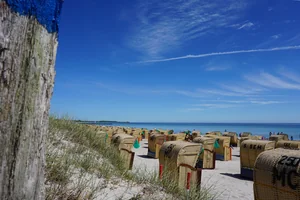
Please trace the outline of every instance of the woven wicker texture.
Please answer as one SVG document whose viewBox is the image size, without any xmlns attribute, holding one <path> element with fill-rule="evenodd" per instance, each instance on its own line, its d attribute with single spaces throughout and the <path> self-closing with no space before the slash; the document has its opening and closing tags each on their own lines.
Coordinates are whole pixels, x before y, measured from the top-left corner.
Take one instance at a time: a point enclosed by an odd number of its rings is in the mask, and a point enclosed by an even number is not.
<svg viewBox="0 0 300 200">
<path fill-rule="evenodd" d="M 255 135 L 250 138 L 257 140 L 262 140 L 263 138 L 264 137 L 259 135 Z"/>
<path fill-rule="evenodd" d="M 284 136 L 284 140 L 289 140 L 289 138 L 288 134 L 280 133 L 282 134 L 279 134 Z"/>
<path fill-rule="evenodd" d="M 132 168 L 134 158 L 134 154 L 133 152 L 129 152 L 125 150 L 121 149 L 123 150 L 120 150 L 120 155 L 124 162 L 124 166 L 127 167 L 125 168 L 131 170 Z"/>
<path fill-rule="evenodd" d="M 258 157 L 255 164 L 254 173 L 254 192 L 255 200 L 299 200 L 300 198 L 300 159 L 300 151 L 298 150 L 280 149 L 280 148 L 261 153 Z"/>
<path fill-rule="evenodd" d="M 262 136 L 253 136 L 251 135 L 247 137 L 241 137 L 240 140 L 240 145 L 243 141 L 251 139 L 252 140 L 261 140 L 262 138 Z"/>
<path fill-rule="evenodd" d="M 151 152 L 155 152 L 156 150 L 156 144 L 158 144 L 162 145 L 164 143 L 165 139 L 166 136 L 164 134 L 158 133 L 154 133 L 149 136 L 148 144 L 148 148 Z"/>
<path fill-rule="evenodd" d="M 203 146 L 204 150 L 206 150 L 213 151 L 214 149 L 214 145 L 215 139 L 210 137 L 197 137 L 193 139 L 193 142 L 196 143 L 201 143 Z"/>
<path fill-rule="evenodd" d="M 288 140 L 288 136 L 286 135 L 271 135 L 269 138 L 270 141 L 274 141 L 277 142 L 281 140 Z"/>
<path fill-rule="evenodd" d="M 163 166 L 164 170 L 164 173 L 171 174 L 168 178 L 172 178 L 173 180 L 178 181 L 179 187 L 184 188 L 186 181 L 187 172 L 196 171 L 195 167 L 202 145 L 198 143 L 192 143 L 184 141 L 168 141 L 163 144 L 160 150 L 159 155 L 159 164 Z M 195 184 L 193 181 L 198 179 L 194 177 L 198 174 L 197 173 L 192 173 L 191 181 Z"/>
<path fill-rule="evenodd" d="M 203 152 L 202 150 L 199 157 L 200 162 L 201 160 L 203 164 L 202 168 L 205 169 L 210 169 L 214 167 L 214 146 L 215 140 L 214 138 L 204 137 L 197 137 L 192 141 L 195 143 L 201 143 L 203 148 Z"/>
<path fill-rule="evenodd" d="M 240 152 L 241 169 L 242 168 L 247 168 L 252 169 L 254 168 L 254 164 L 258 155 L 262 152 L 269 150 L 271 150 L 275 148 L 275 143 L 274 141 L 254 140 L 246 140 L 241 143 Z"/>
<path fill-rule="evenodd" d="M 159 163 L 163 165 L 166 165 L 167 163 L 171 163 L 171 165 L 175 165 L 177 167 L 181 164 L 186 164 L 191 166 L 195 166 L 196 164 L 197 159 L 202 147 L 202 145 L 198 143 L 192 143 L 184 141 L 168 141 L 163 144 L 160 150 L 159 155 Z"/>
<path fill-rule="evenodd" d="M 170 133 L 171 133 L 175 132 L 172 130 L 168 130 L 160 129 L 156 131 L 160 132 L 159 133 L 167 135 Z"/>
<path fill-rule="evenodd" d="M 145 137 L 147 139 L 149 135 L 149 130 L 145 129 L 143 129 L 142 132 L 144 131 Z"/>
<path fill-rule="evenodd" d="M 250 132 L 243 132 L 242 134 L 241 132 L 241 137 L 248 137 L 252 135 L 252 133 Z"/>
<path fill-rule="evenodd" d="M 219 131 L 210 131 L 212 132 L 207 132 L 206 135 L 211 135 L 222 136 L 222 133 Z"/>
<path fill-rule="evenodd" d="M 219 145 L 219 148 L 215 148 L 215 151 L 217 155 L 225 156 L 224 157 L 224 161 L 225 161 L 231 160 L 231 156 L 230 143 L 230 137 L 221 136 L 211 135 L 206 135 L 206 137 L 210 137 L 216 139 Z"/>
<path fill-rule="evenodd" d="M 237 134 L 236 132 L 225 132 L 223 135 L 223 136 L 230 137 L 230 144 L 233 145 L 237 145 L 237 139 L 238 141 Z"/>
<path fill-rule="evenodd" d="M 133 146 L 133 142 L 134 144 L 135 139 L 134 137 L 127 134 L 116 134 L 112 136 L 111 143 L 116 145 L 117 147 L 118 145 L 119 150 L 124 149 L 129 150 L 127 151 L 131 151 L 131 150 Z"/>
<path fill-rule="evenodd" d="M 191 186 L 200 186 L 200 184 L 198 185 L 198 182 L 201 183 L 201 177 L 198 176 L 198 174 L 197 169 L 193 168 L 190 168 L 185 166 L 181 166 L 179 167 L 178 180 L 178 187 L 182 189 L 186 189 L 187 179 L 187 174 L 190 173 L 191 173 L 191 177 L 190 184 Z"/>
<path fill-rule="evenodd" d="M 128 169 L 131 169 L 132 167 L 134 157 L 134 153 L 131 151 L 132 149 L 135 138 L 134 137 L 127 134 L 116 134 L 112 136 L 111 143 L 115 145 L 119 149 L 120 153 L 121 156 L 124 162 L 124 166 Z"/>
<path fill-rule="evenodd" d="M 185 136 L 187 136 L 183 133 L 180 133 L 176 134 L 170 134 L 166 135 L 166 141 L 178 141 L 176 140 L 180 141 L 184 141 L 185 140 Z"/>
<path fill-rule="evenodd" d="M 218 140 L 218 143 L 220 147 L 215 149 L 215 150 L 217 154 L 221 154 L 223 155 L 225 151 L 226 146 L 228 149 L 230 146 L 230 137 L 220 136 L 210 135 L 206 135 L 206 137 L 216 138 L 214 139 Z"/>
<path fill-rule="evenodd" d="M 201 132 L 199 131 L 193 131 L 192 134 L 192 139 L 193 139 L 200 136 L 201 134 Z"/>
<path fill-rule="evenodd" d="M 133 129 L 132 128 L 131 133 L 130 135 L 137 136 L 141 135 L 142 131 L 141 129 Z"/>
<path fill-rule="evenodd" d="M 278 141 L 276 144 L 276 148 L 292 149 L 298 149 L 299 151 L 300 147 L 300 141 L 291 141 L 281 140 L 282 141 Z"/>
</svg>

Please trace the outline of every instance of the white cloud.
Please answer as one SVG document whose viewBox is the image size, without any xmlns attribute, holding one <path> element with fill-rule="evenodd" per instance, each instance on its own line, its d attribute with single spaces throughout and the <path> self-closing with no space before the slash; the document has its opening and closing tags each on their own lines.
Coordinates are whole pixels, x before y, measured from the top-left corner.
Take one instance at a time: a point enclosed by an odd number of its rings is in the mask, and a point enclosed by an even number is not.
<svg viewBox="0 0 300 200">
<path fill-rule="evenodd" d="M 186 111 L 202 111 L 206 109 L 201 108 L 187 108 L 183 110 Z"/>
<path fill-rule="evenodd" d="M 228 108 L 239 107 L 239 105 L 227 104 L 197 104 L 193 105 L 195 107 L 190 108 L 186 108 L 185 111 L 203 111 L 209 109 L 224 109 Z"/>
<path fill-rule="evenodd" d="M 220 88 L 216 88 L 210 89 L 209 88 L 203 89 L 197 89 L 193 91 L 186 91 L 180 90 L 182 91 L 176 91 L 176 93 L 182 95 L 195 98 L 200 98 L 217 96 L 218 97 L 222 96 L 229 97 L 256 97 L 258 96 L 263 92 L 269 91 L 266 89 L 261 87 L 243 86 L 245 87 L 239 86 L 234 86 L 223 84 L 218 84 Z M 231 103 L 233 102 L 229 102 L 227 103 Z"/>
<path fill-rule="evenodd" d="M 187 111 L 201 111 L 211 109 L 222 109 L 240 107 L 246 107 L 250 105 L 256 105 L 258 106 L 276 104 L 286 103 L 287 102 L 275 101 L 259 100 L 261 101 L 255 100 L 257 101 L 249 100 L 238 100 L 240 101 L 234 100 L 202 100 L 209 102 L 209 101 L 214 102 L 220 102 L 218 103 L 208 103 L 194 104 L 192 108 L 188 108 L 184 110 Z"/>
<path fill-rule="evenodd" d="M 256 99 L 250 98 L 245 98 L 247 99 L 239 100 L 225 100 L 217 99 L 219 100 L 213 99 L 208 99 L 200 100 L 200 101 L 208 103 L 217 102 L 222 104 L 226 103 L 231 104 L 246 104 L 244 105 L 255 104 L 265 105 L 272 104 L 286 103 L 290 103 L 291 102 L 284 101 L 266 100 L 260 98 L 255 100 Z M 197 105 L 202 105 L 200 104 L 194 104 Z"/>
<path fill-rule="evenodd" d="M 300 43 L 300 34 L 298 34 L 288 40 L 287 41 L 286 43 L 291 45 L 298 44 Z"/>
<path fill-rule="evenodd" d="M 179 47 L 186 42 L 212 32 L 216 32 L 220 28 L 226 27 L 239 19 L 247 5 L 245 0 L 237 2 L 234 0 L 229 0 L 225 2 L 221 0 L 210 1 L 206 0 L 201 1 L 191 0 L 187 1 L 183 0 L 164 1 L 158 0 L 153 0 L 151 1 L 141 1 L 137 8 L 137 19 L 135 29 L 129 39 L 128 44 L 135 49 L 147 55 L 156 57 L 162 54 Z"/>
<path fill-rule="evenodd" d="M 191 97 L 198 98 L 205 97 L 205 95 L 200 93 L 201 92 L 195 92 L 180 90 L 176 90 L 175 93 L 186 96 Z"/>
<path fill-rule="evenodd" d="M 223 71 L 231 69 L 231 67 L 227 66 L 219 66 L 215 67 L 208 67 L 204 70 L 209 71 Z"/>
<path fill-rule="evenodd" d="M 96 87 L 114 92 L 127 94 L 134 95 L 154 95 L 152 94 L 161 95 L 165 95 L 170 93 L 174 94 L 175 92 L 174 90 L 168 89 L 159 89 L 151 88 L 144 86 L 129 85 L 118 83 L 119 84 L 112 83 L 108 84 L 106 83 L 104 84 L 100 82 L 94 82 L 90 84 Z"/>
<path fill-rule="evenodd" d="M 143 61 L 137 62 L 135 63 L 149 63 L 164 62 L 178 60 L 184 59 L 199 58 L 217 56 L 223 55 L 242 54 L 247 53 L 266 52 L 278 51 L 293 50 L 298 50 L 300 49 L 300 45 L 296 46 L 292 46 L 280 47 L 264 49 L 260 49 L 244 50 L 233 51 L 223 52 L 219 52 L 203 54 L 194 55 L 190 55 L 175 57 L 162 59 L 150 60 Z"/>
<path fill-rule="evenodd" d="M 238 93 L 241 94 L 256 94 L 267 90 L 263 88 L 262 88 L 246 86 L 245 88 L 245 86 L 243 87 L 235 85 L 234 86 L 230 85 L 228 85 L 222 84 L 221 87 L 232 92 Z"/>
<path fill-rule="evenodd" d="M 195 104 L 194 106 L 198 107 L 211 108 L 227 108 L 238 107 L 238 105 L 234 104 Z"/>
<path fill-rule="evenodd" d="M 252 27 L 253 26 L 255 25 L 251 22 L 248 22 L 244 24 L 239 27 L 238 30 L 243 29 L 248 29 Z"/>
<path fill-rule="evenodd" d="M 300 76 L 295 73 L 293 73 L 285 71 L 281 71 L 280 74 L 285 77 L 295 82 L 300 83 Z"/>
<path fill-rule="evenodd" d="M 274 104 L 280 104 L 285 102 L 275 101 L 250 101 L 250 103 L 255 104 L 267 105 Z"/>
<path fill-rule="evenodd" d="M 272 39 L 279 39 L 281 36 L 281 34 L 279 34 L 271 36 Z"/>
<path fill-rule="evenodd" d="M 280 77 L 277 77 L 268 73 L 263 72 L 255 76 L 245 76 L 245 78 L 249 81 L 262 86 L 270 88 L 285 89 L 287 89 L 300 90 L 300 84 L 291 83 L 281 79 Z"/>
<path fill-rule="evenodd" d="M 247 95 L 239 93 L 227 91 L 215 89 L 198 89 L 197 92 L 201 94 L 212 95 L 228 96 L 247 96 Z"/>
</svg>

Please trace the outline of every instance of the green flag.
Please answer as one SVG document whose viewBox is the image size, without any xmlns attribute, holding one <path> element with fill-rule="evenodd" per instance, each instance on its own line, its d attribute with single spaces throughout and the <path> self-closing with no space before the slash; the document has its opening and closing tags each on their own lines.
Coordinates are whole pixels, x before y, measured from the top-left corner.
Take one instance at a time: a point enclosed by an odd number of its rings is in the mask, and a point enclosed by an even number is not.
<svg viewBox="0 0 300 200">
<path fill-rule="evenodd" d="M 214 144 L 214 148 L 220 148 L 220 146 L 218 142 L 218 140 L 216 140 Z"/>
<path fill-rule="evenodd" d="M 204 154 L 204 148 L 202 146 L 200 154 L 200 156 L 203 152 Z"/>
<path fill-rule="evenodd" d="M 186 131 L 183 132 L 187 135 L 190 135 L 191 131 L 188 130 Z"/>
<path fill-rule="evenodd" d="M 137 139 L 136 139 L 133 145 L 134 148 L 138 149 L 140 146 L 140 145 Z"/>
<path fill-rule="evenodd" d="M 105 142 L 107 142 L 108 137 L 108 133 L 106 133 L 105 138 Z"/>
</svg>

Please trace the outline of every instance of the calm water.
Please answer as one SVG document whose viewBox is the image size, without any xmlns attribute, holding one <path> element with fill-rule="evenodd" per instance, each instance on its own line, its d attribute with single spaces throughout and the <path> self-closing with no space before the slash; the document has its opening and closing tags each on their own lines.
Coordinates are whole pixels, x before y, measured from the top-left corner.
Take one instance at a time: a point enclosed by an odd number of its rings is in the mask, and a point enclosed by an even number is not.
<svg viewBox="0 0 300 200">
<path fill-rule="evenodd" d="M 250 132 L 255 135 L 260 135 L 268 137 L 270 131 L 273 132 L 282 132 L 286 133 L 290 136 L 294 136 L 294 140 L 300 140 L 300 124 L 265 124 L 259 123 L 261 124 L 247 123 L 112 123 L 106 125 L 119 126 L 130 127 L 153 129 L 155 128 L 160 129 L 172 129 L 176 132 L 187 130 L 199 130 L 204 133 L 211 131 L 219 131 L 224 132 L 225 130 L 239 133 L 242 132 Z M 101 125 L 105 125 L 107 124 L 98 124 Z"/>
</svg>

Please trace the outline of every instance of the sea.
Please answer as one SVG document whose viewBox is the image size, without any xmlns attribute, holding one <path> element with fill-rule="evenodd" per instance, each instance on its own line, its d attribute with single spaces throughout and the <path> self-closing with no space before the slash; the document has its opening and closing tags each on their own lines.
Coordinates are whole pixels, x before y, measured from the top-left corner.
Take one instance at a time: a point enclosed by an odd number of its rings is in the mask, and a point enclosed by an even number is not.
<svg viewBox="0 0 300 200">
<path fill-rule="evenodd" d="M 191 131 L 195 130 L 199 130 L 203 134 L 210 131 L 219 131 L 223 132 L 228 131 L 240 133 L 245 132 L 250 132 L 254 135 L 260 135 L 268 138 L 270 132 L 275 133 L 282 132 L 288 134 L 289 136 L 293 136 L 293 140 L 300 140 L 300 123 L 162 123 L 138 122 L 134 123 L 132 122 L 128 123 L 116 122 L 111 123 L 97 123 L 98 125 L 117 126 L 137 128 L 156 129 L 172 129 L 176 133 L 183 131 L 189 130 Z"/>
</svg>

